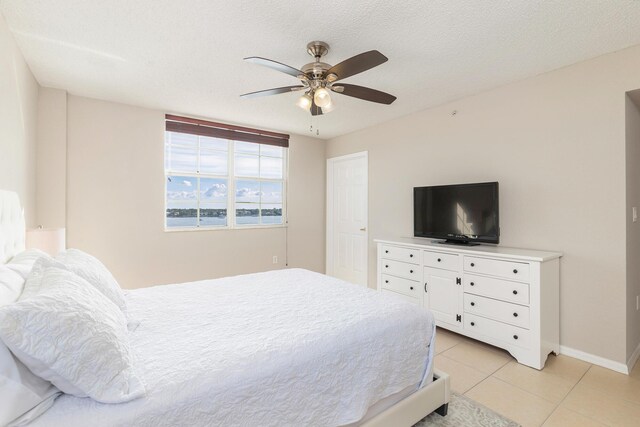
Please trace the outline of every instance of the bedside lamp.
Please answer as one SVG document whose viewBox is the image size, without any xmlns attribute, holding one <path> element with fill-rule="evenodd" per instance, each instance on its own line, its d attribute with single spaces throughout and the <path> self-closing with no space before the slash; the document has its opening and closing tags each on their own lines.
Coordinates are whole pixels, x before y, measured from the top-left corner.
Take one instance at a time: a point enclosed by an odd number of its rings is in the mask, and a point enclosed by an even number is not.
<svg viewBox="0 0 640 427">
<path fill-rule="evenodd" d="M 34 248 L 42 250 L 52 256 L 54 256 L 65 250 L 66 246 L 65 232 L 65 228 L 56 228 L 46 229 L 41 226 L 40 227 L 26 231 L 26 249 Z"/>
</svg>

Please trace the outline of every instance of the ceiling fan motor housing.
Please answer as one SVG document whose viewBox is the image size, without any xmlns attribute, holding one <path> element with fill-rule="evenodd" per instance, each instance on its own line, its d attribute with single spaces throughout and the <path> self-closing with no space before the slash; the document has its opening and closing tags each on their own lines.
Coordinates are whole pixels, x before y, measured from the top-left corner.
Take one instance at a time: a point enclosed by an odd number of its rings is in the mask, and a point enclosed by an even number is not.
<svg viewBox="0 0 640 427">
<path fill-rule="evenodd" d="M 323 62 L 313 62 L 304 65 L 301 70 L 309 77 L 314 78 L 322 78 L 331 67 L 332 66 L 328 64 Z"/>
<path fill-rule="evenodd" d="M 314 58 L 318 59 L 325 55 L 329 50 L 329 46 L 327 43 L 320 41 L 313 41 L 307 44 L 307 52 Z"/>
</svg>

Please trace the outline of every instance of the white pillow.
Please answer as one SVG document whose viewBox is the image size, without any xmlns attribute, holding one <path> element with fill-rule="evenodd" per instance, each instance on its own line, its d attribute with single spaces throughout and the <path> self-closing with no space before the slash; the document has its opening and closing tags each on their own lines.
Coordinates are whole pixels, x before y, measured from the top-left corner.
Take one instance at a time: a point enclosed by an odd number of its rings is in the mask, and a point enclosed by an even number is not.
<svg viewBox="0 0 640 427">
<path fill-rule="evenodd" d="M 13 426 L 23 425 L 36 418 L 52 406 L 55 400 L 61 393 L 58 389 L 49 382 L 33 374 L 25 365 L 15 358 L 6 346 L 0 341 L 0 397 L 0 425 L 4 426 L 8 425 Z"/>
<path fill-rule="evenodd" d="M 50 381 L 62 391 L 80 397 L 90 397 L 97 401 L 105 403 L 116 403 L 125 402 L 144 395 L 145 388 L 134 372 L 133 357 L 129 344 L 125 317 L 118 307 L 80 277 L 51 261 L 43 272 L 39 292 L 30 297 L 0 308 L 0 337 L 16 356 L 36 375 Z M 27 280 L 25 292 L 32 282 Z M 48 261 L 41 259 L 37 263 Z"/>
<path fill-rule="evenodd" d="M 36 260 L 42 257 L 49 259 L 51 259 L 51 256 L 44 252 L 38 249 L 32 248 L 21 252 L 12 258 L 5 266 L 19 274 L 25 279 L 26 279 L 34 265 Z"/>
<path fill-rule="evenodd" d="M 78 249 L 70 249 L 58 255 L 55 259 L 65 265 L 67 269 L 73 272 L 84 279 L 91 284 L 116 305 L 126 314 L 126 304 L 122 290 L 113 276 L 105 266 L 96 258 Z"/>
<path fill-rule="evenodd" d="M 2 341 L 0 341 L 0 397 L 0 426 L 10 425 L 14 426 L 26 424 L 37 417 L 49 408 L 54 402 L 55 398 L 62 393 L 49 382 L 35 375 L 9 351 Z M 0 266 L 0 307 L 14 303 L 20 295 L 26 281 L 19 272 L 5 264 Z M 36 259 L 23 263 L 27 257 L 22 256 L 15 265 L 24 265 L 25 269 L 32 269 L 28 265 Z"/>
<path fill-rule="evenodd" d="M 15 302 L 21 294 L 24 286 L 25 280 L 20 274 L 4 265 L 0 265 L 0 306 L 1 306 Z"/>
</svg>

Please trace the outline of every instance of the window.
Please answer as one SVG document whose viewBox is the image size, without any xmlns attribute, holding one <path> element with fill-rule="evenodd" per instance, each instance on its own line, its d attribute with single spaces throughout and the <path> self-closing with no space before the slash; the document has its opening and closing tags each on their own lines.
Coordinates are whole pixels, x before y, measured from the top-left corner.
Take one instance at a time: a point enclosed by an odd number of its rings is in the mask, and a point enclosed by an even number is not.
<svg viewBox="0 0 640 427">
<path fill-rule="evenodd" d="M 286 165 L 288 135 L 274 133 L 167 115 L 167 125 L 165 135 L 165 163 L 166 196 L 165 230 L 233 228 L 281 226 L 285 224 Z"/>
</svg>

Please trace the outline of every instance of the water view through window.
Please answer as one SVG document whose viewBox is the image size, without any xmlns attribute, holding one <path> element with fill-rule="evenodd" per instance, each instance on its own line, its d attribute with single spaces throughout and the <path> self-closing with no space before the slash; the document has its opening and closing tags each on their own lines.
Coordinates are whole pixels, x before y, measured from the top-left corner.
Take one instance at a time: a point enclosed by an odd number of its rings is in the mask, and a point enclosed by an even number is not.
<svg viewBox="0 0 640 427">
<path fill-rule="evenodd" d="M 170 132 L 166 132 L 165 141 L 166 213 L 166 228 L 227 228 L 237 226 L 265 226 L 284 225 L 284 185 L 285 148 L 280 147 Z"/>
</svg>

